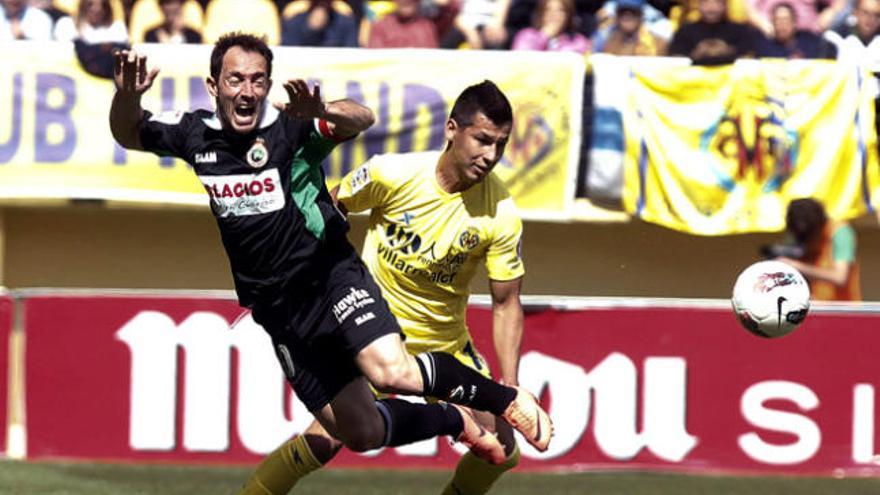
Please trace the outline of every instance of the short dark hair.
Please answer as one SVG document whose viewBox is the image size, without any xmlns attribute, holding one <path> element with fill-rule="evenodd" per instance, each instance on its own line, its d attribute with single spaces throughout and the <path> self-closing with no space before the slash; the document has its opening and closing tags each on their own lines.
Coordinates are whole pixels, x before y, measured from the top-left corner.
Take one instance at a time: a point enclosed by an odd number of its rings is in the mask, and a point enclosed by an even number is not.
<svg viewBox="0 0 880 495">
<path fill-rule="evenodd" d="M 266 60 L 267 70 L 267 77 L 271 78 L 273 54 L 267 43 L 265 36 L 259 37 L 255 35 L 241 32 L 230 32 L 220 37 L 215 44 L 211 54 L 210 69 L 211 77 L 215 80 L 219 78 L 222 66 L 223 58 L 228 50 L 236 46 L 247 52 L 254 52 L 260 54 Z"/>
<path fill-rule="evenodd" d="M 786 1 L 781 1 L 774 5 L 771 10 L 771 14 L 775 15 L 777 10 L 781 8 L 787 9 L 791 14 L 793 19 L 796 20 L 798 19 L 797 12 L 792 4 Z"/>
<path fill-rule="evenodd" d="M 799 242 L 803 243 L 813 240 L 822 230 L 827 222 L 827 216 L 823 205 L 815 199 L 809 198 L 802 198 L 793 200 L 789 203 L 786 216 L 786 228 L 795 238 Z"/>
<path fill-rule="evenodd" d="M 101 0 L 101 5 L 102 13 L 101 18 L 97 27 L 104 26 L 109 26 L 113 23 L 114 15 L 110 0 Z M 89 6 L 87 2 L 83 0 L 80 0 L 79 6 L 77 10 L 77 17 L 76 21 L 77 27 L 86 22 L 86 13 Z"/>
<path fill-rule="evenodd" d="M 450 116 L 459 126 L 467 127 L 473 124 L 476 114 L 481 112 L 496 125 L 501 126 L 512 122 L 513 118 L 511 105 L 507 98 L 499 88 L 489 79 L 482 82 L 468 87 L 461 93 L 454 103 Z"/>
</svg>

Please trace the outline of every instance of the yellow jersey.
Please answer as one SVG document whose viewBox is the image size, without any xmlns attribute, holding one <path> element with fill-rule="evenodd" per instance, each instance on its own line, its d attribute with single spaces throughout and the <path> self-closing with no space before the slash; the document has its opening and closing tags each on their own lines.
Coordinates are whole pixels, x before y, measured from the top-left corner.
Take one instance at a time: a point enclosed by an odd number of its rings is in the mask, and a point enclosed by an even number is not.
<svg viewBox="0 0 880 495">
<path fill-rule="evenodd" d="M 377 155 L 342 179 L 337 198 L 351 212 L 371 211 L 362 257 L 382 290 L 383 295 L 406 335 L 408 349 L 455 352 L 470 341 L 465 318 L 471 280 L 479 263 L 484 262 L 490 279 L 498 281 L 514 280 L 525 274 L 521 254 L 522 223 L 510 194 L 497 176 L 491 173 L 481 182 L 462 192 L 446 193 L 437 182 L 436 171 L 441 152 Z"/>
</svg>

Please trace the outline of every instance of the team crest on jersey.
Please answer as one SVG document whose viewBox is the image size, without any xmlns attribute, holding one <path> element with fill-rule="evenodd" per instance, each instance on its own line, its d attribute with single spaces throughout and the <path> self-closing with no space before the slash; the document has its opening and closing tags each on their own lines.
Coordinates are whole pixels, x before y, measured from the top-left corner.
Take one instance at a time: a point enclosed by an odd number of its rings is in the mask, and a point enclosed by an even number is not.
<svg viewBox="0 0 880 495">
<path fill-rule="evenodd" d="M 471 250 L 479 244 L 480 239 L 476 229 L 470 227 L 462 233 L 459 238 L 459 243 L 462 248 L 466 250 Z"/>
<path fill-rule="evenodd" d="M 254 168 L 262 168 L 268 161 L 269 154 L 263 138 L 258 137 L 246 154 L 247 163 Z"/>
</svg>

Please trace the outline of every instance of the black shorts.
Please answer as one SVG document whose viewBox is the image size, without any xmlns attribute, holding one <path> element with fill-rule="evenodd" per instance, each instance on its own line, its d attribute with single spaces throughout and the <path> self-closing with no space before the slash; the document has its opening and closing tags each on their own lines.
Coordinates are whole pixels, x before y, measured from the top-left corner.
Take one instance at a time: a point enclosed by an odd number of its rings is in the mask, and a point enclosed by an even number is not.
<svg viewBox="0 0 880 495">
<path fill-rule="evenodd" d="M 311 412 L 326 406 L 350 381 L 362 375 L 355 362 L 356 355 L 365 347 L 380 337 L 390 334 L 402 334 L 400 327 L 381 295 L 381 290 L 355 252 L 335 263 L 324 279 L 311 284 L 309 292 L 297 291 L 296 297 L 287 301 L 280 320 L 278 309 L 272 310 L 257 307 L 253 309 L 254 317 L 271 335 L 278 359 L 297 396 Z"/>
</svg>

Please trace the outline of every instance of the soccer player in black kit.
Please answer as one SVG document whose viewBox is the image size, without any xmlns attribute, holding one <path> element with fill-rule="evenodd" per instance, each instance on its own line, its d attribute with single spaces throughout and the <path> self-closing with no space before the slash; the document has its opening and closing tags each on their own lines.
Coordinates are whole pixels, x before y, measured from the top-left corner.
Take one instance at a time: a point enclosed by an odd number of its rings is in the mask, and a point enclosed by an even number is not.
<svg viewBox="0 0 880 495">
<path fill-rule="evenodd" d="M 263 39 L 248 34 L 231 33 L 219 38 L 212 52 L 207 88 L 216 103 L 216 111 L 168 112 L 155 116 L 141 107 L 140 101 L 155 79 L 159 69 L 147 70 L 146 57 L 133 51 L 118 52 L 115 61 L 116 92 L 110 111 L 111 132 L 123 147 L 181 158 L 190 164 L 205 188 L 229 259 L 240 305 L 252 309 L 253 318 L 270 334 L 280 364 L 298 397 L 329 432 L 354 451 L 401 445 L 441 435 L 450 435 L 490 462 L 502 463 L 506 455 L 496 437 L 486 432 L 461 405 L 502 416 L 539 450 L 546 450 L 553 430 L 549 417 L 529 392 L 493 382 L 444 353 L 434 352 L 411 357 L 405 350 L 400 330 L 370 274 L 347 239 L 348 222 L 335 207 L 326 187 L 320 164 L 338 142 L 354 137 L 374 122 L 373 111 L 349 99 L 324 102 L 317 86 L 312 89 L 300 78 L 283 83 L 290 101 L 284 104 L 268 105 L 273 55 Z M 295 452 L 280 452 L 278 460 L 297 470 L 301 460 L 324 448 L 323 439 L 305 436 Z M 415 404 L 399 399 L 376 399 L 368 384 L 380 391 L 433 397 L 449 403 Z M 287 489 L 256 473 L 252 483 L 265 493 L 286 493 Z"/>
</svg>

